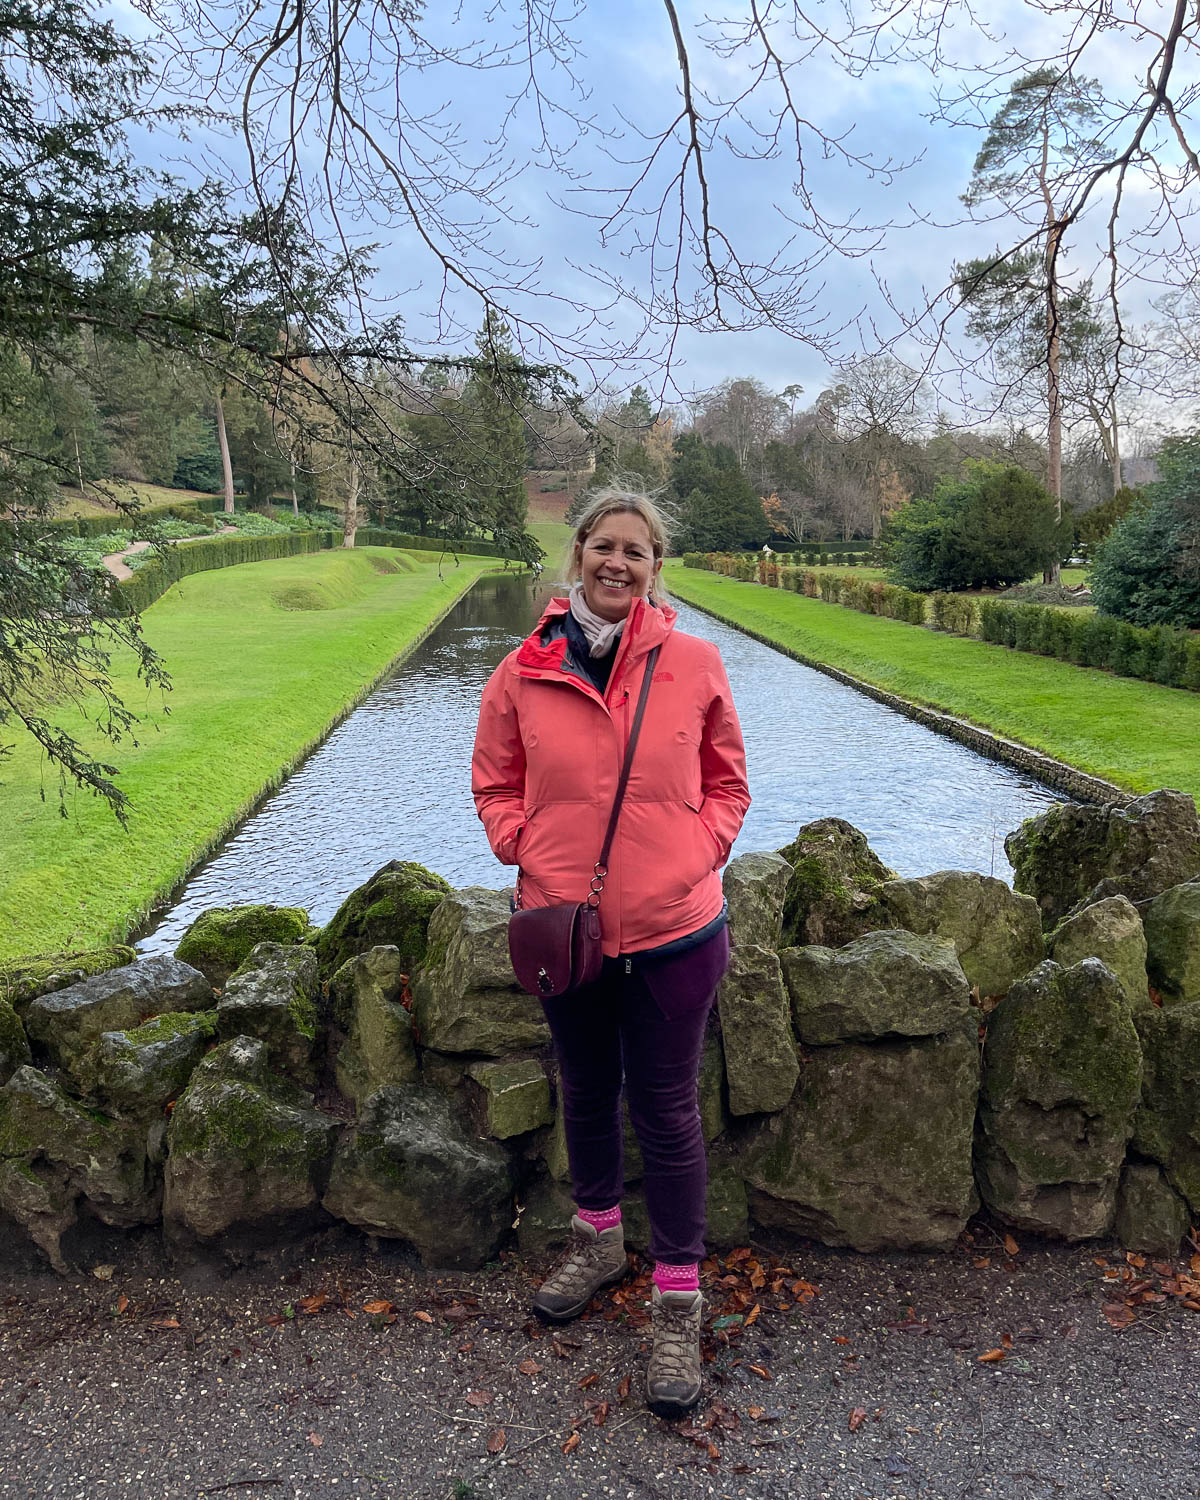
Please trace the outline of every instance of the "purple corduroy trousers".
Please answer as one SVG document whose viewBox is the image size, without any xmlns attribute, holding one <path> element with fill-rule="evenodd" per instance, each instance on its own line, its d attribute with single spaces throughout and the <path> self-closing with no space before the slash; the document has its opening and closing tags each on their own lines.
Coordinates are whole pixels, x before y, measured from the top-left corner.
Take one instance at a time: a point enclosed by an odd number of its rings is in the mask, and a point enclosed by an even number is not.
<svg viewBox="0 0 1200 1500">
<path fill-rule="evenodd" d="M 644 1157 L 644 1188 L 651 1229 L 650 1253 L 654 1259 L 680 1265 L 703 1259 L 707 1168 L 698 1101 L 698 1073 L 708 1015 L 729 959 L 728 929 L 723 929 L 696 947 L 671 957 L 646 960 L 606 959 L 599 979 L 592 986 L 543 1003 L 559 1063 L 564 1125 L 575 1201 L 581 1209 L 601 1211 L 621 1202 L 623 1187 L 622 1085 L 627 1096 L 631 1121 Z"/>
</svg>

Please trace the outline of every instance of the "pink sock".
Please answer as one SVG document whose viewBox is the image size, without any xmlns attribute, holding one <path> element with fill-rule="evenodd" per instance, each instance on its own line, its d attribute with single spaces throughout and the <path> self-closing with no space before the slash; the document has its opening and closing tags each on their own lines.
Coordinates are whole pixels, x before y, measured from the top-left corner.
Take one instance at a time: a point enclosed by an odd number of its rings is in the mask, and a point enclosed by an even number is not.
<svg viewBox="0 0 1200 1500">
<path fill-rule="evenodd" d="M 660 1292 L 679 1291 L 691 1292 L 699 1290 L 698 1275 L 698 1263 L 676 1264 L 656 1262 L 653 1274 L 653 1280 Z"/>
<path fill-rule="evenodd" d="M 578 1209 L 576 1216 L 596 1229 L 599 1233 L 618 1225 L 622 1222 L 621 1206 L 617 1205 L 611 1208 L 601 1211 Z"/>
</svg>

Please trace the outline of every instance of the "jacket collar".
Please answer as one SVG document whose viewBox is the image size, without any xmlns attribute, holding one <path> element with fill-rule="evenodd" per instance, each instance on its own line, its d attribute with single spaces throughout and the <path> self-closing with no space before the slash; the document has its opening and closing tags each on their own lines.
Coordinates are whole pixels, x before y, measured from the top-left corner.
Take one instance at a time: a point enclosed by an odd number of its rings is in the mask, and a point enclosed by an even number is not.
<svg viewBox="0 0 1200 1500">
<path fill-rule="evenodd" d="M 663 644 L 675 625 L 677 613 L 667 605 L 654 606 L 640 598 L 633 601 L 625 630 L 622 634 L 613 668 L 613 677 L 644 656 L 655 646 Z M 517 662 L 523 667 L 560 673 L 566 649 L 564 616 L 569 613 L 569 599 L 558 597 L 551 599 L 537 626 L 518 649 Z"/>
</svg>

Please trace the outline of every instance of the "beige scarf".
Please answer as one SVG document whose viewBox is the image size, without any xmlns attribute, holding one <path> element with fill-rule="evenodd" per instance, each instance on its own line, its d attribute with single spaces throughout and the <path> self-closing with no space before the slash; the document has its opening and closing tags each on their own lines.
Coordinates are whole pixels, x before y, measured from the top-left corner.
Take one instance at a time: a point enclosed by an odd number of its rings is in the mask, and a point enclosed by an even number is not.
<svg viewBox="0 0 1200 1500">
<path fill-rule="evenodd" d="M 615 622 L 607 621 L 591 610 L 587 603 L 582 582 L 576 582 L 571 588 L 569 598 L 570 612 L 581 628 L 589 644 L 589 653 L 592 658 L 600 658 L 607 655 L 624 630 L 626 619 Z"/>
</svg>

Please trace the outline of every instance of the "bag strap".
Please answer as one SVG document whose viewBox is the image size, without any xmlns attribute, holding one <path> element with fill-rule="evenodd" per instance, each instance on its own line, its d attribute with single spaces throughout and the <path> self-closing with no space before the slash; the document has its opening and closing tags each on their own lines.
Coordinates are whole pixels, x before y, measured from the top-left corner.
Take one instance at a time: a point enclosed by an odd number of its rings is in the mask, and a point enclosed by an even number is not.
<svg viewBox="0 0 1200 1500">
<path fill-rule="evenodd" d="M 648 654 L 637 704 L 618 785 L 608 823 L 601 852 L 594 868 L 587 904 L 593 908 L 598 907 L 607 871 L 607 863 L 631 771 L 633 758 L 660 649 L 657 645 Z"/>
</svg>

